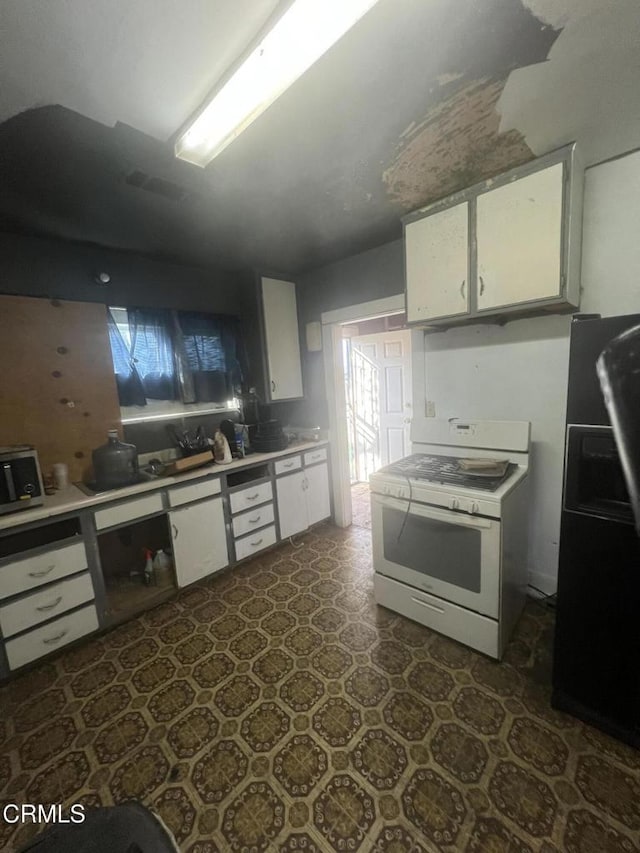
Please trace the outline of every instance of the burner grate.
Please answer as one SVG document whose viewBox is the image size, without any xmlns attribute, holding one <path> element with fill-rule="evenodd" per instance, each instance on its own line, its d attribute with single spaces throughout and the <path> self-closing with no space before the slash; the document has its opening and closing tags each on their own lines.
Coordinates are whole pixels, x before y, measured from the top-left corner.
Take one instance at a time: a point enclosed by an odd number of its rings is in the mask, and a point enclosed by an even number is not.
<svg viewBox="0 0 640 853">
<path fill-rule="evenodd" d="M 494 477 L 472 476 L 465 472 L 459 470 L 457 458 L 443 455 L 413 454 L 389 465 L 381 469 L 379 473 L 387 473 L 404 477 L 408 479 L 419 479 L 437 483 L 491 492 L 496 491 L 501 484 L 505 482 L 517 467 L 515 463 L 509 463 L 502 477 Z"/>
</svg>

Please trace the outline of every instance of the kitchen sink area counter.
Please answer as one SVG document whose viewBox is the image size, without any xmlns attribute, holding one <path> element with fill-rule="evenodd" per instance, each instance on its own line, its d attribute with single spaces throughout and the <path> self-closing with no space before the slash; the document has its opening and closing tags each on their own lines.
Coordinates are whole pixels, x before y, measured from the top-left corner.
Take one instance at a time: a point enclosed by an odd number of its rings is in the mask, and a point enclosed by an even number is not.
<svg viewBox="0 0 640 853">
<path fill-rule="evenodd" d="M 227 464 L 214 464 L 89 496 L 74 485 L 45 498 L 42 506 L 0 518 L 0 678 L 6 678 L 15 671 L 83 637 L 118 624 L 176 595 L 179 588 L 188 586 L 272 546 L 292 535 L 287 526 L 290 503 L 279 503 L 283 481 L 289 479 L 294 501 L 320 509 L 308 513 L 296 533 L 331 515 L 327 440 L 294 443 L 282 451 L 252 454 Z M 162 569 L 157 571 L 158 554 L 166 556 Z"/>
<path fill-rule="evenodd" d="M 75 485 L 70 486 L 51 495 L 45 496 L 42 506 L 11 515 L 0 517 L 0 536 L 5 529 L 20 526 L 63 514 L 82 511 L 98 504 L 109 503 L 150 491 L 169 488 L 174 485 L 181 485 L 194 480 L 219 476 L 242 469 L 259 465 L 294 454 L 317 449 L 328 444 L 326 440 L 293 443 L 284 450 L 267 453 L 255 453 L 227 464 L 215 463 L 178 474 L 160 477 L 121 488 L 89 495 Z"/>
</svg>

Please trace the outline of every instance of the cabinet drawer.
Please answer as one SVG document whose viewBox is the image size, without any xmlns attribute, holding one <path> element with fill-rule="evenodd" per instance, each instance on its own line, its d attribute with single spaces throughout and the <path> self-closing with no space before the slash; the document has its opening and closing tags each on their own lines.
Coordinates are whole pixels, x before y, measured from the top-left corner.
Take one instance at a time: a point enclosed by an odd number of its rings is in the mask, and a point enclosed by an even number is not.
<svg viewBox="0 0 640 853">
<path fill-rule="evenodd" d="M 233 519 L 233 533 L 234 537 L 242 536 L 274 522 L 274 511 L 273 504 L 266 504 L 249 511 L 241 515 L 237 516 Z"/>
<path fill-rule="evenodd" d="M 171 488 L 168 493 L 169 502 L 170 506 L 177 506 L 197 500 L 216 495 L 221 492 L 221 485 L 219 477 L 208 479 L 182 486 Z"/>
<path fill-rule="evenodd" d="M 237 560 L 241 560 L 256 552 L 260 551 L 276 542 L 276 536 L 275 525 L 256 532 L 236 541 L 235 546 Z"/>
<path fill-rule="evenodd" d="M 304 455 L 304 461 L 305 467 L 322 461 L 327 461 L 327 448 L 325 447 L 317 450 L 306 452 Z"/>
<path fill-rule="evenodd" d="M 66 546 L 7 564 L 0 569 L 0 599 L 21 593 L 42 585 L 81 571 L 88 567 L 85 549 L 83 541 Z"/>
<path fill-rule="evenodd" d="M 476 649 L 493 658 L 499 658 L 499 626 L 497 621 L 475 613 L 377 573 L 373 577 L 376 602 L 407 617 L 466 645 L 471 645 Z"/>
<path fill-rule="evenodd" d="M 290 457 L 276 461 L 274 466 L 276 475 L 287 473 L 302 468 L 302 458 L 299 456 Z"/>
<path fill-rule="evenodd" d="M 230 501 L 231 512 L 236 513 L 262 503 L 272 501 L 273 495 L 271 482 L 265 482 L 242 490 L 231 494 Z"/>
<path fill-rule="evenodd" d="M 39 591 L 28 595 L 0 608 L 0 627 L 5 638 L 66 612 L 94 598 L 94 592 L 90 574 L 86 571 L 84 574 L 48 587 Z"/>
<path fill-rule="evenodd" d="M 144 516 L 163 511 L 162 493 L 158 492 L 147 496 L 105 508 L 94 512 L 96 527 L 99 530 L 131 521 Z"/>
<path fill-rule="evenodd" d="M 10 669 L 14 670 L 55 650 L 61 648 L 77 639 L 98 629 L 98 620 L 95 606 L 91 604 L 17 638 L 8 640 L 5 646 Z"/>
</svg>

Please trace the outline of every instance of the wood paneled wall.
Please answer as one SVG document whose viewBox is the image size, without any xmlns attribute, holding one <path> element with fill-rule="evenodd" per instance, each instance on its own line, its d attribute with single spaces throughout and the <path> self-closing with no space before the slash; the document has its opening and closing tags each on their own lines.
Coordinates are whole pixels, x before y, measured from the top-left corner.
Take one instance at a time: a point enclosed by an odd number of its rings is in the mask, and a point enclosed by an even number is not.
<svg viewBox="0 0 640 853">
<path fill-rule="evenodd" d="M 71 481 L 91 478 L 91 450 L 106 442 L 107 429 L 121 429 L 120 413 L 107 328 L 106 306 L 98 304 L 15 296 L 0 296 L 0 445 L 27 443 L 36 446 L 44 475 L 48 473 L 55 462 L 67 462 Z"/>
</svg>

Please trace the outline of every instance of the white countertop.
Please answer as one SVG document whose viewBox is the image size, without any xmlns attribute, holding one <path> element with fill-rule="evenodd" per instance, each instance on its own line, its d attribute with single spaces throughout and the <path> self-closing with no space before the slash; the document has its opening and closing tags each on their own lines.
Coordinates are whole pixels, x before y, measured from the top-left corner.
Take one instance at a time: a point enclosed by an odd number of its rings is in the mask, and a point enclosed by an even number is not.
<svg viewBox="0 0 640 853">
<path fill-rule="evenodd" d="M 28 510 L 17 511 L 0 517 L 0 531 L 63 514 L 85 510 L 95 505 L 109 503 L 147 492 L 165 488 L 197 479 L 216 476 L 265 463 L 278 458 L 327 446 L 327 440 L 301 442 L 289 445 L 285 450 L 269 453 L 254 453 L 243 459 L 239 459 L 227 464 L 216 463 L 169 476 L 98 494 L 90 497 L 73 485 L 50 496 L 45 496 L 43 504 Z"/>
</svg>

